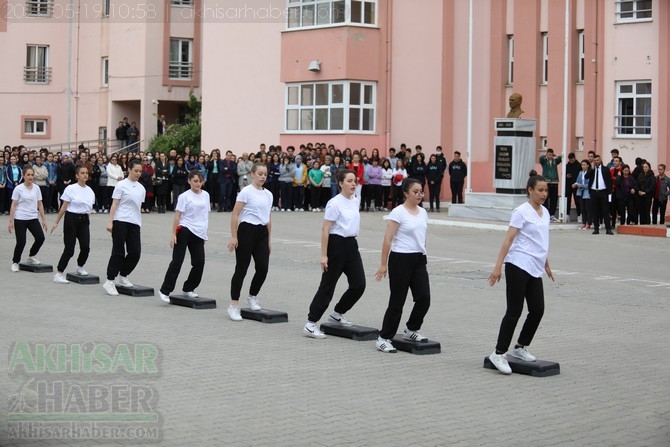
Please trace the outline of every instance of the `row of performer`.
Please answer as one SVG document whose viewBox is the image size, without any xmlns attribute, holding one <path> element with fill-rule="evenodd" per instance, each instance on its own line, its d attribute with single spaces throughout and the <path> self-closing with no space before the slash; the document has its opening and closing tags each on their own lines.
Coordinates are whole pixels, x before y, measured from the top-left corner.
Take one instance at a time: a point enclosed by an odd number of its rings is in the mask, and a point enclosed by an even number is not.
<svg viewBox="0 0 670 447">
<path fill-rule="evenodd" d="M 554 280 L 547 257 L 549 244 L 549 212 L 543 205 L 548 195 L 548 185 L 540 175 L 529 176 L 527 187 L 528 201 L 515 209 L 493 270 L 488 280 L 491 287 L 500 280 L 505 268 L 507 309 L 501 323 L 495 349 L 488 358 L 502 373 L 511 374 L 507 354 L 531 363 L 537 359 L 528 350 L 544 312 L 543 274 Z M 428 339 L 419 333 L 430 306 L 430 293 L 426 251 L 427 212 L 421 205 L 424 195 L 421 182 L 408 177 L 401 183 L 405 201 L 389 213 L 381 251 L 381 262 L 374 276 L 377 281 L 389 277 L 390 297 L 376 344 L 378 350 L 385 353 L 397 352 L 391 341 L 399 329 L 404 304 L 411 290 L 414 305 L 403 330 L 404 338 L 418 343 Z M 333 324 L 352 326 L 346 315 L 363 295 L 366 285 L 363 265 L 357 242 L 360 226 L 360 199 L 356 194 L 357 180 L 354 171 L 344 169 L 337 172 L 338 194 L 327 202 L 321 234 L 321 281 L 311 303 L 303 333 L 314 340 L 327 338 L 317 325 L 329 307 L 339 278 L 344 274 L 349 285 L 327 318 Z M 39 187 L 33 184 L 34 171 L 28 164 L 24 169 L 25 182 L 13 190 L 8 230 L 16 234 L 11 270 L 18 271 L 28 231 L 35 237 L 26 264 L 40 264 L 36 257 L 45 239 L 44 231 L 54 231 L 63 219 L 64 249 L 57 266 L 54 283 L 68 283 L 64 273 L 79 241 L 76 274 L 87 275 L 85 268 L 90 249 L 89 215 L 95 202 L 94 192 L 86 184 L 89 172 L 84 166 L 76 169 L 76 182 L 63 191 L 61 206 L 52 227 L 48 228 Z M 230 303 L 226 311 L 233 322 L 242 320 L 239 304 L 244 279 L 253 258 L 255 269 L 247 300 L 252 311 L 262 310 L 258 297 L 267 275 L 271 248 L 271 221 L 272 195 L 264 186 L 268 174 L 266 164 L 254 163 L 251 174 L 252 182 L 238 193 L 231 219 L 231 237 L 226 249 L 235 252 L 236 266 L 231 281 Z M 183 294 L 191 298 L 198 298 L 196 290 L 203 276 L 210 207 L 209 194 L 203 190 L 204 178 L 199 170 L 189 172 L 190 189 L 178 197 L 170 238 L 172 257 L 159 292 L 160 299 L 169 303 L 187 251 L 191 258 L 191 270 L 182 287 Z M 106 229 L 112 236 L 112 247 L 103 287 L 108 295 L 118 295 L 117 286 L 134 287 L 128 278 L 139 262 L 141 251 L 141 206 L 146 191 L 139 180 L 143 170 L 139 160 L 131 160 L 128 177 L 115 186 Z M 522 313 L 525 300 L 528 307 L 528 313 L 515 346 L 509 350 L 517 323 Z"/>
</svg>

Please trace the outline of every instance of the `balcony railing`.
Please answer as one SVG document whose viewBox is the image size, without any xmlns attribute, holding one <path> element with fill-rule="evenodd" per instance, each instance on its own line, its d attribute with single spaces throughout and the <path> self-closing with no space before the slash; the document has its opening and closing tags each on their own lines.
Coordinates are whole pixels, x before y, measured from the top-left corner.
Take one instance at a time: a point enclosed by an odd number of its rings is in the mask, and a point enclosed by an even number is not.
<svg viewBox="0 0 670 447">
<path fill-rule="evenodd" d="M 53 0 L 26 0 L 26 13 L 30 16 L 51 16 L 53 9 Z"/>
<path fill-rule="evenodd" d="M 24 67 L 24 80 L 26 83 L 43 84 L 47 84 L 51 82 L 52 68 L 50 67 Z"/>
<path fill-rule="evenodd" d="M 193 73 L 193 63 L 189 62 L 170 62 L 169 67 L 169 78 L 172 79 L 191 80 Z"/>
</svg>

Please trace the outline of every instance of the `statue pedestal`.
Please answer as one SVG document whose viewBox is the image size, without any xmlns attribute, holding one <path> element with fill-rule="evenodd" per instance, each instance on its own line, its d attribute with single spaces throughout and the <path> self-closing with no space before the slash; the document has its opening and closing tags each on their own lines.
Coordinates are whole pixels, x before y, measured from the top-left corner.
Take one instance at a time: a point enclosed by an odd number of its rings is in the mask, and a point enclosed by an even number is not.
<svg viewBox="0 0 670 447">
<path fill-rule="evenodd" d="M 508 194 L 526 194 L 526 186 L 530 170 L 534 169 L 536 152 L 533 134 L 536 128 L 536 119 L 503 118 L 493 120 L 496 133 L 494 140 L 494 186 L 497 193 Z"/>
</svg>

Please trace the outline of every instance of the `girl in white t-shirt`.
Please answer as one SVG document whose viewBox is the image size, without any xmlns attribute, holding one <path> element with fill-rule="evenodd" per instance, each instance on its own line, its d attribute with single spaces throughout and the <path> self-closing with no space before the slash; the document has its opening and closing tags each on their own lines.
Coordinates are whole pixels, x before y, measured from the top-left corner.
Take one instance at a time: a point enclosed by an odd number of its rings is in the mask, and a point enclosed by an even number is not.
<svg viewBox="0 0 670 447">
<path fill-rule="evenodd" d="M 230 252 L 235 251 L 236 255 L 236 264 L 235 271 L 231 280 L 231 302 L 228 309 L 228 313 L 233 322 L 242 320 L 239 308 L 239 299 L 244 279 L 253 256 L 255 267 L 255 273 L 252 279 L 247 300 L 252 311 L 260 311 L 261 307 L 257 296 L 267 276 L 271 246 L 270 242 L 271 226 L 271 220 L 270 216 L 273 198 L 272 193 L 263 187 L 268 175 L 268 171 L 265 163 L 255 162 L 250 169 L 251 183 L 243 188 L 237 196 L 231 219 L 231 239 L 227 247 Z"/>
<path fill-rule="evenodd" d="M 35 257 L 46 239 L 42 230 L 47 231 L 47 224 L 40 188 L 34 184 L 34 170 L 27 164 L 22 171 L 24 183 L 19 184 L 13 189 L 8 228 L 9 233 L 15 230 L 16 241 L 11 268 L 11 272 L 18 272 L 20 259 L 26 244 L 26 231 L 30 232 L 35 240 L 29 251 L 29 256 L 26 262 L 35 265 L 41 262 Z M 37 217 L 41 217 L 42 223 L 41 228 Z"/>
<path fill-rule="evenodd" d="M 403 307 L 410 289 L 414 300 L 414 305 L 402 337 L 410 341 L 422 342 L 428 340 L 418 332 L 430 306 L 430 294 L 429 279 L 427 269 L 426 246 L 427 212 L 421 205 L 424 195 L 422 184 L 416 178 L 405 178 L 401 187 L 404 198 L 403 204 L 393 209 L 387 219 L 387 226 L 382 249 L 381 264 L 374 276 L 378 282 L 388 274 L 391 293 L 376 346 L 382 352 L 397 352 L 391 341 L 396 334 L 401 320 Z"/>
<path fill-rule="evenodd" d="M 210 196 L 203 188 L 205 181 L 201 171 L 194 169 L 189 172 L 188 181 L 191 189 L 179 195 L 177 202 L 170 241 L 170 246 L 173 250 L 172 258 L 159 293 L 160 298 L 166 303 L 170 302 L 169 294 L 173 291 L 184 260 L 187 248 L 191 257 L 191 269 L 189 275 L 182 288 L 184 294 L 190 298 L 197 298 L 198 294 L 195 291 L 202 279 L 205 262 L 205 253 L 204 246 L 207 239 L 208 223 L 210 207 Z"/>
<path fill-rule="evenodd" d="M 110 208 L 107 230 L 112 234 L 112 251 L 107 268 L 107 280 L 102 286 L 109 295 L 119 295 L 115 285 L 125 287 L 134 287 L 127 277 L 137 265 L 139 261 L 141 252 L 141 238 L 140 234 L 141 222 L 141 205 L 145 198 L 145 187 L 138 181 L 142 174 L 142 168 L 140 159 L 134 158 L 128 164 L 128 177 L 118 182 L 112 194 L 112 204 Z"/>
<path fill-rule="evenodd" d="M 346 326 L 352 326 L 344 314 L 352 308 L 364 293 L 366 286 L 365 274 L 356 238 L 360 230 L 360 197 L 355 195 L 357 184 L 355 171 L 340 168 L 335 175 L 341 192 L 326 204 L 321 239 L 321 260 L 322 278 L 318 289 L 310 305 L 308 319 L 303 329 L 304 334 L 313 338 L 322 339 L 327 337 L 318 327 L 317 323 L 327 309 L 333 297 L 337 283 L 343 272 L 348 278 L 348 287 L 329 316 L 328 321 Z"/>
<path fill-rule="evenodd" d="M 491 287 L 500 280 L 503 262 L 505 266 L 507 309 L 502 321 L 495 350 L 489 357 L 494 366 L 504 374 L 511 374 L 512 370 L 508 363 L 506 354 L 512 339 L 518 320 L 522 313 L 525 299 L 528 307 L 528 314 L 517 342 L 510 355 L 521 360 L 533 362 L 537 359 L 528 351 L 527 346 L 531 343 L 544 312 L 544 297 L 542 276 L 545 271 L 550 279 L 554 280 L 547 256 L 549 241 L 549 227 L 550 219 L 549 212 L 543 205 L 548 195 L 548 187 L 545 179 L 538 175 L 531 175 L 527 184 L 528 202 L 521 205 L 512 212 L 509 228 L 503 243 L 495 266 L 489 278 Z"/>
<path fill-rule="evenodd" d="M 57 227 L 61 219 L 65 216 L 63 231 L 64 249 L 57 266 L 57 271 L 52 282 L 65 284 L 69 282 L 63 274 L 68 263 L 74 254 L 76 240 L 79 241 L 80 251 L 77 261 L 76 273 L 80 275 L 88 275 L 84 268 L 90 252 L 90 223 L 89 216 L 95 203 L 95 193 L 86 183 L 89 178 L 88 170 L 84 165 L 76 166 L 75 173 L 77 183 L 68 185 L 61 196 L 62 204 L 54 224 L 51 229 L 52 234 Z"/>
</svg>

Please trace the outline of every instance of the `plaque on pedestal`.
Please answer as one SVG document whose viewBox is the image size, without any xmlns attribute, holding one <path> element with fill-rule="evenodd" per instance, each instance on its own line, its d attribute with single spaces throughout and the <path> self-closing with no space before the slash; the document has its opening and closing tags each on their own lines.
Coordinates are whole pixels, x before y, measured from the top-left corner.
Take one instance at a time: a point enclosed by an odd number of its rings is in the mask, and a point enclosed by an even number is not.
<svg viewBox="0 0 670 447">
<path fill-rule="evenodd" d="M 533 136 L 536 126 L 536 121 L 531 119 L 510 118 L 494 119 L 494 126 L 496 133 L 494 140 L 494 185 L 497 193 L 512 194 L 525 194 L 527 181 L 529 172 L 534 168 L 536 155 L 535 140 Z"/>
</svg>

